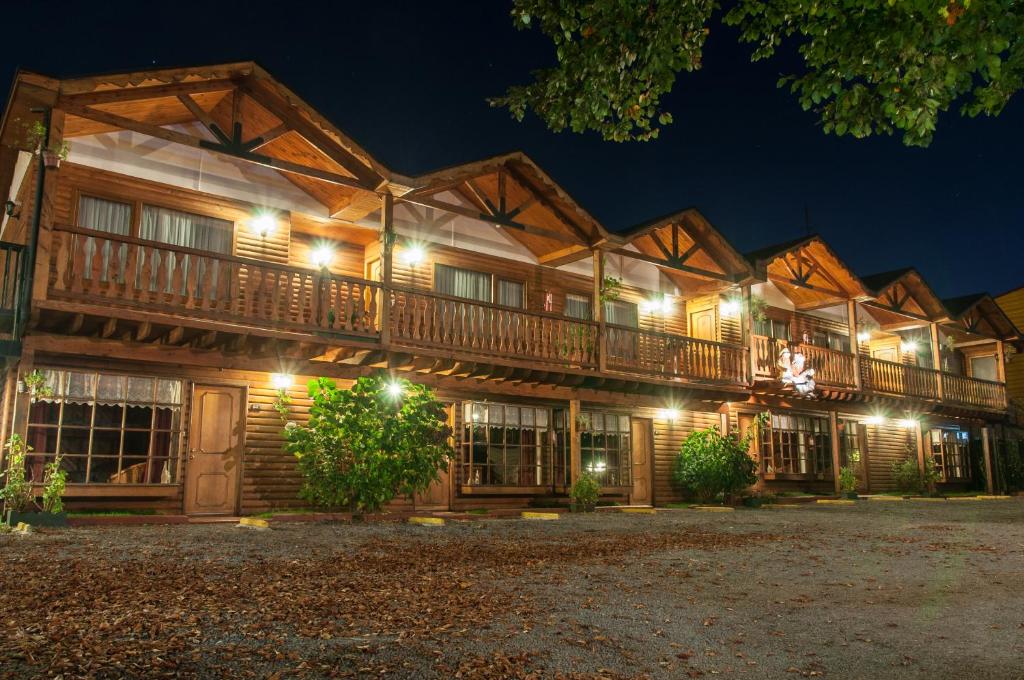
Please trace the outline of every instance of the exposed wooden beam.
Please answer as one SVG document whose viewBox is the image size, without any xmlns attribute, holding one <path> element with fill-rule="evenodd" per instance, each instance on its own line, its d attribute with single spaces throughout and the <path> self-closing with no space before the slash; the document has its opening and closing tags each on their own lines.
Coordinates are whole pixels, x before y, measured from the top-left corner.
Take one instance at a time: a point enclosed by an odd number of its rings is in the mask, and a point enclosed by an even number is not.
<svg viewBox="0 0 1024 680">
<path fill-rule="evenodd" d="M 638 252 L 632 251 L 622 248 L 618 248 L 609 251 L 610 253 L 621 255 L 653 264 L 657 266 L 716 280 L 731 282 L 735 281 L 735 276 L 716 272 L 682 264 L 672 264 L 653 256 Z"/>
<path fill-rule="evenodd" d="M 587 244 L 576 237 L 551 230 L 510 220 L 500 216 L 489 215 L 458 205 L 419 196 L 402 196 L 395 199 L 399 201 L 447 211 L 473 219 L 498 225 L 555 240 L 580 245 Z"/>
<path fill-rule="evenodd" d="M 225 133 L 206 111 L 200 107 L 190 95 L 185 94 L 181 94 L 176 97 L 214 137 L 225 144 L 230 143 L 230 138 Z"/>
<path fill-rule="evenodd" d="M 263 155 L 235 150 L 224 146 L 221 142 L 214 142 L 159 126 L 137 121 L 107 112 L 85 107 L 74 106 L 66 108 L 67 113 L 153 137 L 195 148 L 199 148 L 230 157 L 239 159 L 283 172 L 300 175 L 334 184 L 371 192 L 373 189 L 348 176 L 302 165 Z"/>
<path fill-rule="evenodd" d="M 532 187 L 520 171 L 510 165 L 504 166 L 504 168 L 509 175 L 519 186 L 532 195 L 537 197 L 538 201 L 568 227 L 584 242 L 590 242 L 591 236 L 585 232 L 557 206 L 538 191 Z"/>
<path fill-rule="evenodd" d="M 123 89 L 116 89 L 85 93 L 63 95 L 59 99 L 55 108 L 64 109 L 69 105 L 86 106 L 98 104 L 117 103 L 183 95 L 213 92 L 228 91 L 235 88 L 236 83 L 229 79 L 215 79 L 213 80 L 138 87 Z"/>
<path fill-rule="evenodd" d="M 591 251 L 586 246 L 578 245 L 572 245 L 538 257 L 538 262 L 543 265 L 552 267 L 556 267 L 583 259 L 589 256 Z"/>
<path fill-rule="evenodd" d="M 281 124 L 247 141 L 246 146 L 252 151 L 256 151 L 290 132 L 290 128 L 286 124 Z"/>
</svg>

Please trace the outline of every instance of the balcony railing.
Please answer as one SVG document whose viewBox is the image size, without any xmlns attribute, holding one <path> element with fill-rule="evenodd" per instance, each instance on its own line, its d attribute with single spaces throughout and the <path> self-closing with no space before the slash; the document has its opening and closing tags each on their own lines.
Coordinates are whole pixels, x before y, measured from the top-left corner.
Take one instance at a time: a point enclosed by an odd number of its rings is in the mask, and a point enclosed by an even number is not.
<svg viewBox="0 0 1024 680">
<path fill-rule="evenodd" d="M 378 283 L 285 265 L 203 251 L 85 229 L 63 226 L 55 228 L 50 288 L 56 297 L 95 302 L 228 322 L 305 332 L 329 331 L 360 336 L 375 336 L 381 287 Z"/>
<path fill-rule="evenodd" d="M 22 292 L 24 246 L 16 243 L 0 242 L 0 333 L 13 334 L 18 330 L 14 327 L 18 320 L 19 303 Z"/>
<path fill-rule="evenodd" d="M 176 324 L 190 317 L 235 325 L 317 334 L 332 334 L 378 339 L 383 300 L 381 283 L 297 267 L 176 246 L 71 226 L 57 226 L 54 231 L 49 287 L 52 298 L 107 307 L 116 306 L 177 317 Z M 529 365 L 596 371 L 602 366 L 612 372 L 714 384 L 747 385 L 752 378 L 777 378 L 779 351 L 790 342 L 752 335 L 753 377 L 748 350 L 740 346 L 607 323 L 601 360 L 600 323 L 397 287 L 388 292 L 391 342 L 396 345 L 450 352 L 453 358 L 480 356 L 521 360 Z M 1003 383 L 951 375 L 928 369 L 851 354 L 810 345 L 799 346 L 820 385 L 855 390 L 858 360 L 862 391 L 998 410 L 1008 408 Z M 15 244 L 0 244 L 0 312 L 14 314 L 21 279 L 22 249 Z"/>
<path fill-rule="evenodd" d="M 457 350 L 459 354 L 498 356 L 544 364 L 592 369 L 598 367 L 598 323 L 475 301 L 427 292 L 398 288 L 391 290 L 391 339 L 397 344 L 431 347 L 450 351 Z"/>
<path fill-rule="evenodd" d="M 609 324 L 606 332 L 607 365 L 610 369 L 654 375 L 669 378 L 682 378 L 710 382 L 719 382 L 733 384 L 746 384 L 749 379 L 749 362 L 746 349 L 740 346 L 665 333 Z"/>
</svg>

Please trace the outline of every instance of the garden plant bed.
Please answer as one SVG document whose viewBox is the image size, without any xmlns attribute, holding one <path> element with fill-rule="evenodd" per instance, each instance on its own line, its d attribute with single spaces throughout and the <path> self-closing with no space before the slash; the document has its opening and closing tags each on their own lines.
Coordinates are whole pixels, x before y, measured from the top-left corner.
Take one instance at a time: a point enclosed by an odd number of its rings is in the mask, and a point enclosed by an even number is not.
<svg viewBox="0 0 1024 680">
<path fill-rule="evenodd" d="M 563 514 L 558 522 L 456 520 L 430 529 L 399 523 L 272 523 L 270 531 L 250 531 L 229 525 L 99 526 L 40 531 L 27 536 L 0 535 L 0 607 L 6 631 L 0 642 L 0 677 L 343 677 L 347 676 L 503 678 L 552 677 L 561 670 L 568 678 L 793 677 L 821 675 L 832 678 L 1019 678 L 1024 647 L 1024 501 L 1014 499 L 972 504 L 858 503 L 841 511 L 808 505 L 791 514 L 749 510 L 721 514 L 689 512 Z"/>
</svg>

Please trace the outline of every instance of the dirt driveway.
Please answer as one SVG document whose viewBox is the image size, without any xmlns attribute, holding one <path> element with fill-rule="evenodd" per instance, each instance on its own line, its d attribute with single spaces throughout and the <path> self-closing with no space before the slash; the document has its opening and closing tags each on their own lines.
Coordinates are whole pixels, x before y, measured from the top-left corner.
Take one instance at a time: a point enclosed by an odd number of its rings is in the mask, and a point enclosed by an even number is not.
<svg viewBox="0 0 1024 680">
<path fill-rule="evenodd" d="M 453 523 L 441 528 L 400 525 L 277 524 L 269 532 L 221 525 L 83 528 L 24 537 L 0 536 L 0 677 L 294 677 L 635 677 L 1024 678 L 1024 499 L 1007 501 L 920 503 L 860 503 L 855 507 L 811 507 L 712 514 L 686 510 L 661 511 L 656 516 L 601 513 L 552 521 L 494 520 Z"/>
</svg>

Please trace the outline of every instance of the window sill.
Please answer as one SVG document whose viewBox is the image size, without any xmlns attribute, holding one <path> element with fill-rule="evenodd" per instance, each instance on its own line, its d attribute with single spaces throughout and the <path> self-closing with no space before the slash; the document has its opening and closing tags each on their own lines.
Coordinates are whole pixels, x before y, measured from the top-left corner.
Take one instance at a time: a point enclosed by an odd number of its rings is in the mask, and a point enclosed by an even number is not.
<svg viewBox="0 0 1024 680">
<path fill-rule="evenodd" d="M 551 493 L 552 486 L 530 486 L 466 485 L 464 484 L 460 486 L 460 494 L 465 495 L 543 495 Z"/>
<path fill-rule="evenodd" d="M 833 478 L 831 474 L 817 473 L 763 473 L 764 480 L 778 480 L 782 481 L 786 480 L 801 481 L 831 481 Z"/>
</svg>

